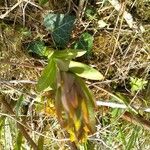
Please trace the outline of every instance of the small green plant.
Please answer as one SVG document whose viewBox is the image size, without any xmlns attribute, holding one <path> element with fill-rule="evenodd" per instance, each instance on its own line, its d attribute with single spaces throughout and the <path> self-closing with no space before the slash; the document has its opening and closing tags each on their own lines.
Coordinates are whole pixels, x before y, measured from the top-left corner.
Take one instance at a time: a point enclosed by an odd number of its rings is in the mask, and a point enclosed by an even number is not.
<svg viewBox="0 0 150 150">
<path fill-rule="evenodd" d="M 83 78 L 94 80 L 102 80 L 103 76 L 100 72 L 93 68 L 85 64 L 78 62 L 74 61 L 75 58 L 83 56 L 87 51 L 87 53 L 92 49 L 93 38 L 90 34 L 86 33 L 82 34 L 81 38 L 76 44 L 74 49 L 65 48 L 69 41 L 75 19 L 74 16 L 67 15 L 61 14 L 53 14 L 51 13 L 46 16 L 44 20 L 44 24 L 46 28 L 51 34 L 53 38 L 57 50 L 51 48 L 46 47 L 43 41 L 39 39 L 34 41 L 29 44 L 28 48 L 29 52 L 37 53 L 40 56 L 47 58 L 48 62 L 47 66 L 44 69 L 41 76 L 38 81 L 37 87 L 37 91 L 42 95 L 41 100 L 42 103 L 43 96 L 45 92 L 52 92 L 54 96 L 47 99 L 47 101 L 54 99 L 54 103 L 57 117 L 60 124 L 69 133 L 71 141 L 78 143 L 79 141 L 82 142 L 87 138 L 87 135 L 93 133 L 95 130 L 95 110 L 96 106 L 94 98 L 90 90 L 86 85 Z M 65 49 L 63 50 L 58 50 L 58 49 Z"/>
<path fill-rule="evenodd" d="M 75 58 L 79 57 L 85 54 L 85 51 L 81 50 L 77 50 L 67 49 L 68 50 L 58 51 L 51 51 L 48 56 L 48 64 L 43 71 L 43 72 L 38 82 L 37 87 L 38 92 L 45 93 L 43 92 L 53 91 L 53 92 L 55 96 L 55 105 L 57 117 L 61 126 L 67 130 L 70 135 L 70 139 L 73 141 L 81 141 L 86 138 L 89 133 L 93 133 L 95 129 L 95 110 L 96 106 L 94 98 L 85 83 L 81 78 L 81 77 L 94 80 L 101 80 L 103 79 L 103 75 L 99 72 L 93 68 L 85 64 L 74 61 L 71 60 Z"/>
<path fill-rule="evenodd" d="M 141 78 L 134 77 L 130 77 L 130 78 L 131 92 L 134 93 L 140 90 L 144 89 L 147 84 L 148 81 L 145 80 Z"/>
</svg>

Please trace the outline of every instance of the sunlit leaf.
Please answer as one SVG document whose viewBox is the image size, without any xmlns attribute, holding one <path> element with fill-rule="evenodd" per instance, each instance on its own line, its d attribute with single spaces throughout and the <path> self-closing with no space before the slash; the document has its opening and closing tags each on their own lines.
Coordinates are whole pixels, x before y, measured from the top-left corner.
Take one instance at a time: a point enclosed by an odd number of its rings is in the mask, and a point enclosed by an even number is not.
<svg viewBox="0 0 150 150">
<path fill-rule="evenodd" d="M 85 98 L 84 102 L 85 102 L 88 113 L 89 119 L 89 123 L 90 123 L 89 125 L 92 131 L 92 133 L 95 129 L 95 123 L 96 125 L 95 118 L 95 108 L 96 106 L 94 98 L 92 94 L 87 87 L 82 79 L 76 76 L 76 79 L 78 83 L 81 87 L 85 96 Z"/>
<path fill-rule="evenodd" d="M 72 51 L 76 51 L 77 54 L 76 57 L 80 57 L 84 55 L 87 51 L 85 50 L 81 50 L 75 49 L 77 50 L 72 49 L 74 50 L 69 50 Z"/>
<path fill-rule="evenodd" d="M 57 69 L 55 61 L 52 59 L 51 58 L 48 64 L 43 71 L 41 76 L 38 81 L 37 87 L 37 91 L 41 92 L 42 91 L 43 91 L 49 87 L 53 89 L 55 89 L 56 85 L 56 77 Z"/>
<path fill-rule="evenodd" d="M 65 47 L 69 41 L 73 27 L 74 22 L 75 20 L 75 16 L 67 15 L 63 14 L 59 14 L 49 13 L 49 14 L 45 16 L 44 21 L 44 25 L 46 26 L 47 30 L 51 31 L 52 36 L 57 47 Z"/>
<path fill-rule="evenodd" d="M 69 70 L 74 73 L 81 77 L 88 79 L 95 80 L 100 80 L 104 79 L 103 75 L 98 71 L 95 69 L 85 64 L 73 61 L 71 61 L 69 65 Z"/>
<path fill-rule="evenodd" d="M 67 60 L 65 59 L 69 60 L 68 59 L 70 60 L 73 59 L 77 57 L 80 57 L 86 53 L 86 51 L 85 50 L 81 50 L 69 49 L 65 49 L 67 50 L 55 51 L 54 54 L 55 59 L 56 58 L 63 59 Z"/>
</svg>

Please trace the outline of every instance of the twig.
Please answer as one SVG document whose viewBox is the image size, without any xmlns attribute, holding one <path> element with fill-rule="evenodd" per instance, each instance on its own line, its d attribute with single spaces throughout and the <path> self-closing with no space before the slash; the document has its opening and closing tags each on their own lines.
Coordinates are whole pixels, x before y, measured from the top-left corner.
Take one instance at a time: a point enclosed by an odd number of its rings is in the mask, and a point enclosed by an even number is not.
<svg viewBox="0 0 150 150">
<path fill-rule="evenodd" d="M 117 103 L 111 102 L 97 101 L 96 102 L 97 106 L 104 106 L 114 108 L 126 109 L 129 107 L 124 104 Z M 135 108 L 140 111 L 140 110 L 146 112 L 150 112 L 150 108 L 146 108 L 135 106 L 133 107 Z"/>
<path fill-rule="evenodd" d="M 4 19 L 7 15 L 17 7 L 24 1 L 22 0 L 19 1 L 8 10 L 6 12 L 0 16 L 0 19 Z"/>
<path fill-rule="evenodd" d="M 123 16 L 130 28 L 137 28 L 136 24 L 135 26 L 134 24 L 132 15 L 126 11 L 124 11 Z M 120 11 L 122 6 L 121 7 L 121 2 L 120 4 L 118 0 L 109 0 L 109 1 L 112 5 L 117 11 Z"/>
<path fill-rule="evenodd" d="M 149 131 L 150 131 L 150 123 L 149 121 L 145 119 L 141 116 L 138 114 L 133 113 L 135 114 L 133 114 L 129 112 L 125 111 L 123 115 L 120 117 L 123 119 L 136 125 L 141 126 L 145 129 Z M 114 108 L 119 108 L 126 109 L 129 107 L 123 104 L 114 103 L 110 102 L 96 101 L 98 102 L 96 102 L 98 106 L 106 106 Z M 136 106 L 133 107 L 137 109 L 137 110 L 141 110 L 145 112 L 150 112 L 150 108 L 140 108 Z"/>
<path fill-rule="evenodd" d="M 109 107 L 114 108 L 126 109 L 130 107 L 125 105 L 125 104 L 110 102 L 106 102 L 97 100 L 96 102 L 97 106 L 105 106 Z M 4 80 L 3 82 L 1 79 L 0 83 L 2 83 L 6 84 L 4 83 L 8 84 L 6 83 L 13 84 L 37 84 L 37 81 L 25 80 L 12 80 L 8 81 Z M 150 108 L 146 108 L 135 106 L 134 107 L 134 108 L 140 111 L 149 112 L 150 112 Z M 115 98 L 119 101 L 121 101 L 121 99 L 114 95 L 110 93 L 108 94 L 112 96 Z M 99 87 L 100 89 L 101 90 L 108 93 L 109 92 Z"/>
<path fill-rule="evenodd" d="M 113 50 L 113 52 L 111 56 L 109 64 L 106 70 L 105 74 L 106 76 L 108 72 L 113 61 L 114 57 L 115 54 L 118 46 L 119 40 L 120 35 L 123 22 L 123 20 L 124 16 L 122 14 L 121 19 L 119 29 L 115 43 Z M 123 6 L 123 9 L 121 6 L 121 4 L 119 10 L 120 10 L 119 14 L 117 18 L 116 24 L 114 29 L 113 34 L 113 36 L 119 22 L 120 14 L 123 12 L 121 11 L 125 12 L 125 6 Z M 112 44 L 112 39 L 111 42 Z M 124 10 L 121 10 L 122 9 Z"/>
<path fill-rule="evenodd" d="M 43 8 L 37 5 L 29 0 L 23 0 L 23 1 L 32 5 L 35 7 L 39 8 L 37 9 L 43 10 Z"/>
<path fill-rule="evenodd" d="M 4 14 L 0 15 L 0 19 L 3 19 L 12 11 L 22 3 L 25 2 L 30 4 L 34 6 L 35 7 L 39 8 L 41 10 L 43 9 L 41 7 L 37 5 L 32 2 L 31 2 L 28 0 L 19 0 L 18 2 L 5 12 Z"/>
<path fill-rule="evenodd" d="M 121 117 L 125 120 L 127 120 L 127 121 L 139 126 L 141 126 L 145 129 L 149 131 L 150 131 L 150 122 L 142 117 L 142 116 L 129 113 L 130 112 L 125 112 L 123 116 Z"/>
<path fill-rule="evenodd" d="M 36 81 L 26 80 L 8 80 L 10 81 L 3 80 L 5 81 L 0 80 L 0 83 L 5 83 L 14 84 L 18 84 L 22 83 L 27 84 L 37 84 L 37 82 Z"/>
<path fill-rule="evenodd" d="M 98 138 L 95 138 L 89 137 L 89 140 L 94 141 L 96 141 L 100 142 L 106 147 L 110 149 L 112 149 L 112 147 L 108 146 L 104 141 Z"/>
</svg>

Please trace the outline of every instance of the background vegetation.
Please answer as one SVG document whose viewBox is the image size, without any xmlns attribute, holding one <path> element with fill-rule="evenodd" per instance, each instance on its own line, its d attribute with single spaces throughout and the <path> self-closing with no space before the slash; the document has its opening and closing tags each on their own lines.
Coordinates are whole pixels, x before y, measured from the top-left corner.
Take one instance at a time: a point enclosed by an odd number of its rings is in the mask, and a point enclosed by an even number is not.
<svg viewBox="0 0 150 150">
<path fill-rule="evenodd" d="M 149 109 L 150 105 L 150 25 L 150 4 L 149 0 L 90 0 L 31 0 L 1 0 L 0 3 L 0 149 L 8 150 L 13 149 L 17 150 L 22 149 L 37 149 L 42 150 L 65 149 L 88 149 L 105 150 L 109 149 L 118 150 L 150 150 L 150 138 L 149 140 L 150 123 Z M 95 116 L 96 120 L 96 131 L 87 136 L 87 141 L 82 142 L 76 146 L 71 140 L 72 140 L 64 128 L 61 127 L 56 114 L 55 102 L 53 98 L 54 93 L 48 92 L 41 96 L 37 90 L 36 85 L 44 68 L 48 63 L 47 59 L 50 51 L 57 51 L 68 49 L 74 50 L 83 49 L 87 54 L 75 60 L 89 65 L 97 69 L 104 76 L 104 80 L 96 81 L 85 79 L 87 85 L 92 91 L 97 104 L 97 107 Z M 56 25 L 53 20 L 57 21 Z"/>
</svg>

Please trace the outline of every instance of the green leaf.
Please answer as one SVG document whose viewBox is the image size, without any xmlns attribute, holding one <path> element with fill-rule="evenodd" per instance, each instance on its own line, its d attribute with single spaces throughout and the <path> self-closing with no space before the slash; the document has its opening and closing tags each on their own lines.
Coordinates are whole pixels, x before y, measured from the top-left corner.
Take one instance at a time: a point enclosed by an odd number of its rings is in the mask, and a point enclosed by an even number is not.
<svg viewBox="0 0 150 150">
<path fill-rule="evenodd" d="M 96 9 L 91 7 L 88 7 L 85 11 L 85 17 L 90 20 L 92 20 L 96 19 Z"/>
<path fill-rule="evenodd" d="M 66 60 L 58 59 L 55 58 L 55 62 L 57 63 L 57 67 L 58 67 L 60 71 L 68 71 L 69 69 L 69 65 L 70 61 Z"/>
<path fill-rule="evenodd" d="M 40 56 L 44 56 L 45 52 L 47 51 L 47 47 L 45 46 L 44 42 L 40 40 L 37 40 L 32 42 L 28 45 L 27 49 L 29 50 L 29 54 L 30 52 L 33 53 L 34 53 Z"/>
<path fill-rule="evenodd" d="M 51 31 L 53 39 L 54 39 L 54 43 L 55 42 L 57 47 L 62 47 L 62 48 L 66 46 L 70 39 L 72 30 L 73 29 L 73 25 L 75 20 L 75 16 L 61 14 L 57 14 L 49 13 L 49 14 L 45 16 L 44 20 L 44 24 L 47 29 L 47 30 Z"/>
<path fill-rule="evenodd" d="M 60 84 L 56 91 L 55 100 L 55 104 L 56 112 L 58 119 L 59 123 L 62 125 L 63 125 L 63 121 L 64 121 L 62 117 L 63 105 L 62 106 L 61 95 L 61 89 Z"/>
<path fill-rule="evenodd" d="M 69 58 L 70 60 L 76 58 L 76 57 L 80 57 L 86 53 L 86 51 L 82 50 L 68 49 L 60 51 L 55 51 L 54 53 L 54 57 L 57 58 L 68 60 Z"/>
<path fill-rule="evenodd" d="M 49 87 L 53 89 L 55 89 L 56 83 L 56 79 L 57 67 L 55 61 L 52 59 L 51 58 L 48 64 L 43 71 L 41 76 L 39 80 L 38 79 L 37 90 L 38 91 L 40 92 L 43 91 Z"/>
<path fill-rule="evenodd" d="M 71 51 L 76 51 L 76 58 L 79 57 L 83 56 L 87 51 L 85 50 L 80 50 L 76 49 L 76 50 L 73 49 L 69 51 L 73 52 Z"/>
<path fill-rule="evenodd" d="M 86 32 L 82 34 L 78 42 L 75 44 L 74 48 L 77 49 L 82 49 L 87 51 L 87 52 L 88 57 L 91 53 L 91 52 L 93 45 L 93 40 L 94 40 L 93 36 Z"/>
<path fill-rule="evenodd" d="M 76 74 L 81 77 L 88 79 L 95 80 L 102 80 L 104 78 L 102 74 L 100 72 L 93 68 L 85 64 L 73 61 L 70 61 L 69 68 L 70 71 Z"/>
<path fill-rule="evenodd" d="M 42 5 L 46 4 L 48 1 L 49 0 L 38 0 L 39 4 Z"/>
<path fill-rule="evenodd" d="M 21 36 L 26 37 L 31 37 L 31 32 L 28 28 L 24 27 L 20 29 L 19 30 L 20 34 L 21 32 Z"/>
<path fill-rule="evenodd" d="M 119 132 L 118 137 L 119 135 L 119 140 L 121 140 L 124 147 L 125 145 L 126 147 L 126 142 L 125 135 L 122 128 L 119 126 Z"/>
<path fill-rule="evenodd" d="M 131 135 L 129 141 L 128 141 L 125 149 L 127 150 L 131 150 L 133 148 L 138 137 L 140 128 L 137 126 L 135 126 L 135 129 L 134 127 Z"/>
<path fill-rule="evenodd" d="M 83 143 L 79 144 L 79 150 L 95 150 L 95 144 L 91 141 L 89 140 Z"/>
<path fill-rule="evenodd" d="M 23 140 L 22 142 L 23 137 L 21 132 L 18 132 L 18 133 L 15 146 L 14 150 L 21 150 L 21 146 L 23 142 Z"/>
<path fill-rule="evenodd" d="M 82 79 L 77 76 L 75 76 L 76 78 L 76 80 L 81 87 L 82 89 L 86 99 L 85 100 L 86 105 L 88 110 L 88 113 L 90 122 L 89 126 L 90 125 L 93 132 L 95 129 L 95 123 L 96 125 L 95 118 L 95 111 L 94 110 L 96 105 L 95 102 L 94 98 L 92 94 Z"/>
<path fill-rule="evenodd" d="M 38 148 L 36 149 L 40 150 L 43 150 L 44 148 L 44 137 L 42 136 L 40 136 L 38 140 Z"/>
<path fill-rule="evenodd" d="M 0 119 L 0 139 L 3 133 L 3 131 L 2 131 L 5 125 L 5 121 L 6 117 L 5 116 L 1 116 Z"/>
<path fill-rule="evenodd" d="M 21 106 L 24 99 L 23 94 L 22 94 L 17 101 L 15 110 L 16 112 L 16 116 L 18 117 L 19 110 Z"/>
<path fill-rule="evenodd" d="M 112 122 L 116 120 L 121 114 L 122 116 L 122 111 L 124 110 L 117 108 L 113 109 L 112 108 L 111 115 L 111 120 Z"/>
<path fill-rule="evenodd" d="M 145 79 L 134 77 L 136 78 L 131 77 L 130 79 L 131 91 L 133 93 L 138 92 L 136 91 L 144 89 L 146 85 L 148 82 L 149 81 L 143 80 Z"/>
</svg>

